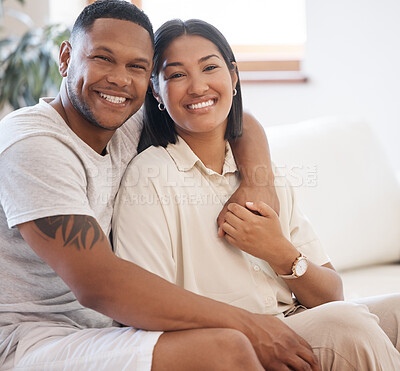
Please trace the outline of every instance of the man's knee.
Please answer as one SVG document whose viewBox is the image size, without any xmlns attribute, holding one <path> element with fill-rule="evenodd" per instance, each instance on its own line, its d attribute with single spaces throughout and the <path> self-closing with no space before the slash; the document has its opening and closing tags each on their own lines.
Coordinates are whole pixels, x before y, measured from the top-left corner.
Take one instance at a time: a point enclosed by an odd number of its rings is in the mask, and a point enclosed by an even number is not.
<svg viewBox="0 0 400 371">
<path fill-rule="evenodd" d="M 156 346 L 153 359 L 153 366 L 152 370 L 188 370 L 186 369 L 197 370 L 211 369 L 218 370 L 239 370 L 248 369 L 255 370 L 262 369 L 255 352 L 248 338 L 239 331 L 231 329 L 200 329 L 196 330 L 179 331 L 174 333 L 167 333 L 162 336 Z"/>
<path fill-rule="evenodd" d="M 216 351 L 212 353 L 215 357 L 215 362 L 220 363 L 222 365 L 231 364 L 231 369 L 240 369 L 256 358 L 255 352 L 248 338 L 242 333 L 236 330 L 230 329 L 219 329 L 217 334 L 214 338 L 215 343 L 212 345 Z"/>
</svg>

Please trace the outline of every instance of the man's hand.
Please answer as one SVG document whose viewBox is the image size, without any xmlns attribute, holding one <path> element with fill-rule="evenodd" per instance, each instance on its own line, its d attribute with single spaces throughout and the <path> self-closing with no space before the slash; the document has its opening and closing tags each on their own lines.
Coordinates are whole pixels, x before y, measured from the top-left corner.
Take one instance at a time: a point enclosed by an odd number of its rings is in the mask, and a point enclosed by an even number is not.
<svg viewBox="0 0 400 371">
<path fill-rule="evenodd" d="M 281 320 L 271 315 L 253 314 L 254 326 L 250 326 L 249 330 L 245 332 L 252 344 L 258 356 L 260 361 L 266 370 L 280 371 L 291 370 L 309 370 L 320 371 L 317 359 L 308 343 L 291 329 Z"/>
<path fill-rule="evenodd" d="M 274 185 L 272 178 L 266 186 L 249 186 L 244 181 L 232 195 L 225 204 L 217 219 L 218 229 L 218 236 L 223 237 L 225 233 L 222 227 L 225 221 L 228 210 L 228 206 L 233 203 L 245 206 L 246 202 L 254 200 L 259 200 L 264 202 L 270 206 L 275 212 L 275 213 L 279 215 L 280 205 Z"/>
</svg>

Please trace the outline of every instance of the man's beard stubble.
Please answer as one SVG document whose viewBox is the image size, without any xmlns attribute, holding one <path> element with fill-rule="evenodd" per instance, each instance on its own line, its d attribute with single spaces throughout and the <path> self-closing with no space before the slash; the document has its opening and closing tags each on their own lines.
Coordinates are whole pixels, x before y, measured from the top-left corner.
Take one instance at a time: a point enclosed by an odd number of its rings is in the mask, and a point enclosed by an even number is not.
<svg viewBox="0 0 400 371">
<path fill-rule="evenodd" d="M 102 125 L 95 117 L 89 105 L 78 97 L 74 88 L 75 84 L 68 79 L 67 80 L 67 90 L 70 101 L 75 110 L 80 113 L 80 115 L 94 126 L 101 129 L 113 131 L 123 125 L 129 118 L 133 116 L 134 112 L 126 118 L 123 122 L 119 124 L 114 127 L 107 127 Z"/>
</svg>

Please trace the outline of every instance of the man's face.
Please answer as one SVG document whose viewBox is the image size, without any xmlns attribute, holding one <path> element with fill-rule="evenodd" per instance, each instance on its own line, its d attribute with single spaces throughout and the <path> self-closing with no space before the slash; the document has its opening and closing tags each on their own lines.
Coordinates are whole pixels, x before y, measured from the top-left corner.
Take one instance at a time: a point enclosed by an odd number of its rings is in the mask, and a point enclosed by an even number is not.
<svg viewBox="0 0 400 371">
<path fill-rule="evenodd" d="M 143 103 L 147 89 L 152 67 L 153 47 L 149 33 L 142 27 L 130 21 L 103 18 L 96 20 L 89 32 L 80 36 L 74 43 L 68 60 L 67 79 L 67 89 L 70 100 L 73 106 L 84 118 L 97 127 L 112 131 L 119 127 L 140 108 Z"/>
</svg>

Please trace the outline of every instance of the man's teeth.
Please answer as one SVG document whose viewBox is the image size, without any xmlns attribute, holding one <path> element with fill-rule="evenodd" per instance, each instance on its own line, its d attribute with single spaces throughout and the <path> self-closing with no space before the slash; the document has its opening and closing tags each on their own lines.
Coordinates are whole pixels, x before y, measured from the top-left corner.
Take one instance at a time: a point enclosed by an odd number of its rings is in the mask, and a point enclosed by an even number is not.
<svg viewBox="0 0 400 371">
<path fill-rule="evenodd" d="M 209 100 L 204 102 L 193 104 L 188 105 L 188 108 L 191 109 L 197 109 L 206 107 L 210 106 L 214 104 L 214 100 L 212 99 Z"/>
<path fill-rule="evenodd" d="M 122 103 L 126 101 L 126 98 L 122 97 L 113 96 L 102 93 L 100 93 L 100 96 L 110 102 L 115 103 Z"/>
</svg>

